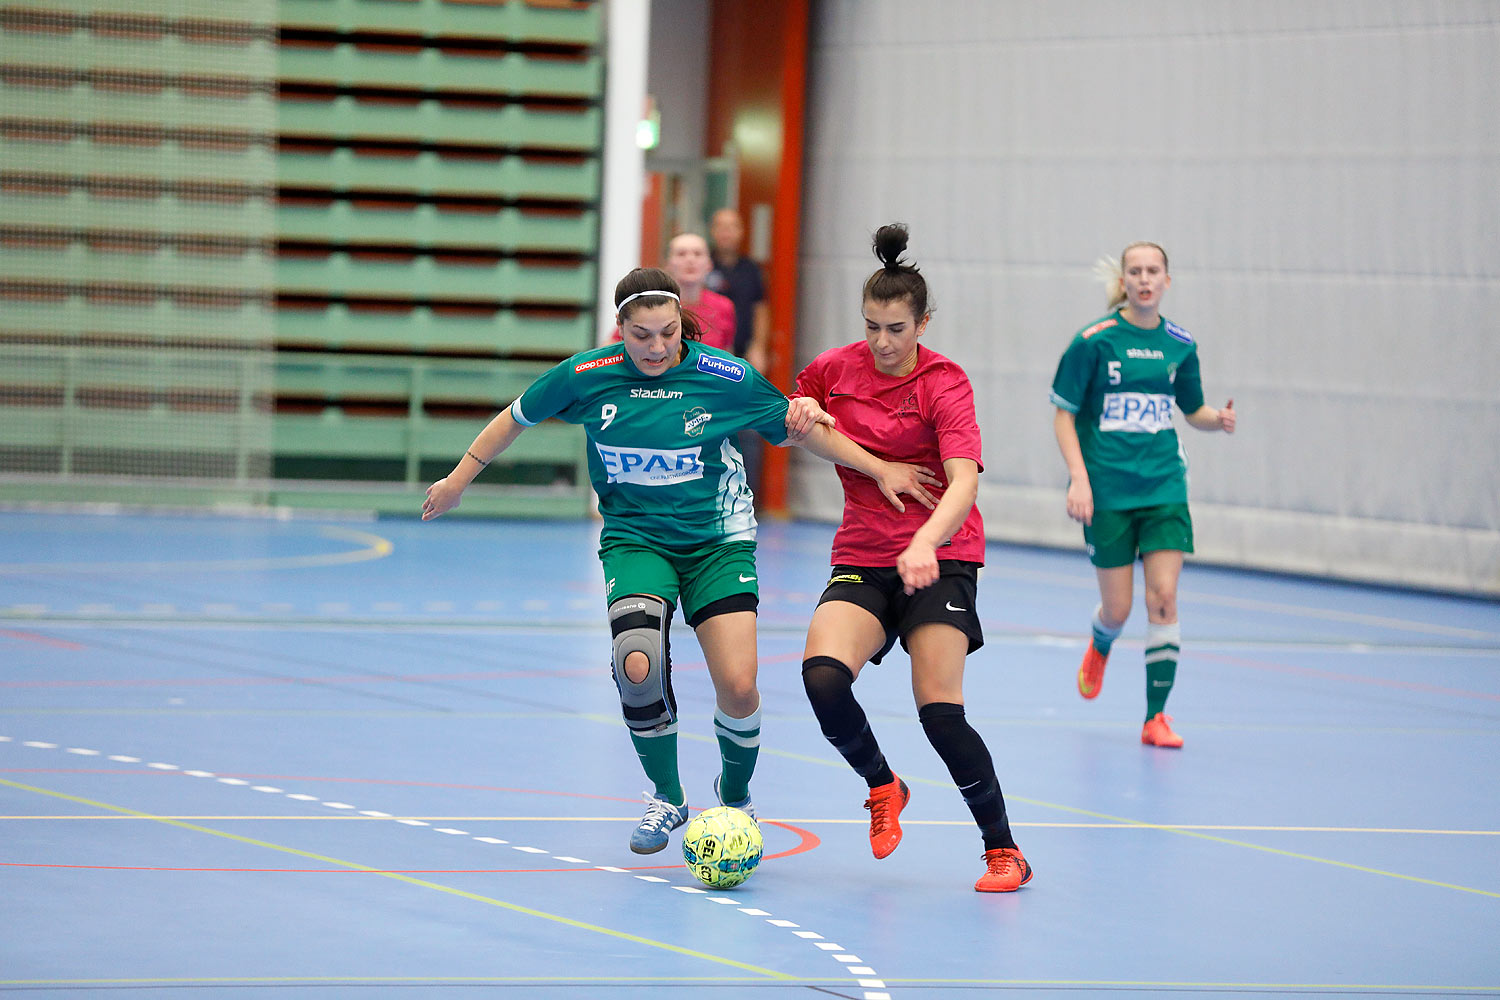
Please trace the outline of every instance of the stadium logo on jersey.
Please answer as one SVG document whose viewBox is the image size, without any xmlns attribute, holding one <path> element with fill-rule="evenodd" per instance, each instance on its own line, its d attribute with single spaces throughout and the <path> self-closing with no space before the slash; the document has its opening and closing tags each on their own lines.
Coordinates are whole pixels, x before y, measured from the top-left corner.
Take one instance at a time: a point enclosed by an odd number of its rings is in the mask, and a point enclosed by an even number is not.
<svg viewBox="0 0 1500 1000">
<path fill-rule="evenodd" d="M 701 436 L 705 424 L 713 418 L 713 414 L 706 411 L 701 407 L 695 407 L 683 413 L 685 423 L 684 430 L 688 436 Z"/>
<path fill-rule="evenodd" d="M 1099 422 L 1100 431 L 1107 432 L 1146 433 L 1152 434 L 1172 429 L 1172 398 L 1168 395 L 1131 392 L 1105 394 Z"/>
<path fill-rule="evenodd" d="M 631 399 L 681 399 L 684 395 L 683 391 L 676 390 L 632 388 L 629 394 Z"/>
<path fill-rule="evenodd" d="M 1169 320 L 1164 320 L 1164 329 L 1169 335 L 1183 343 L 1191 344 L 1194 342 L 1191 334 L 1187 331 Z"/>
<path fill-rule="evenodd" d="M 697 367 L 700 371 L 736 382 L 742 381 L 745 376 L 745 369 L 742 364 L 732 360 L 704 353 L 699 355 Z"/>
<path fill-rule="evenodd" d="M 644 486 L 666 486 L 703 478 L 704 468 L 700 456 L 700 448 L 662 450 L 614 447 L 595 442 L 595 446 L 608 477 L 608 483 L 625 483 Z"/>
<path fill-rule="evenodd" d="M 1164 355 L 1162 351 L 1154 349 L 1126 348 L 1126 357 L 1130 359 L 1164 360 Z"/>
<path fill-rule="evenodd" d="M 582 373 L 597 368 L 620 363 L 624 358 L 623 352 L 620 354 L 578 363 L 573 369 L 575 373 Z"/>
<path fill-rule="evenodd" d="M 1109 328 L 1117 324 L 1117 319 L 1111 317 L 1097 323 L 1082 331 L 1080 336 L 1086 339 L 1099 332 Z"/>
</svg>

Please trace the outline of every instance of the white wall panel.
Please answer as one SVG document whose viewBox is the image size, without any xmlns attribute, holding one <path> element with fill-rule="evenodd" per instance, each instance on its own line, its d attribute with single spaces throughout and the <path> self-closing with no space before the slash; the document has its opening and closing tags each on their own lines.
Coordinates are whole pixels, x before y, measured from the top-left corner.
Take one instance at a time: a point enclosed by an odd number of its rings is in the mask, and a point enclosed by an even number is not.
<svg viewBox="0 0 1500 1000">
<path fill-rule="evenodd" d="M 1138 238 L 1168 246 L 1175 276 L 1165 312 L 1198 336 L 1209 403 L 1234 396 L 1242 430 L 1232 438 L 1181 429 L 1190 458 L 1200 557 L 1248 565 L 1500 593 L 1500 413 L 1492 383 L 1500 365 L 1500 69 L 1500 6 L 1490 0 L 1201 2 L 1192 0 L 1018 2 L 832 0 L 814 5 L 798 360 L 860 336 L 858 289 L 875 264 L 867 243 L 878 224 L 898 219 L 912 225 L 911 254 L 930 279 L 938 307 L 927 343 L 965 365 L 975 384 L 987 455 L 981 504 L 993 536 L 1078 546 L 1078 531 L 1061 513 L 1065 474 L 1052 437 L 1047 387 L 1069 336 L 1104 308 L 1090 265 Z M 826 469 L 797 460 L 793 481 L 799 514 L 837 518 L 839 490 Z"/>
</svg>

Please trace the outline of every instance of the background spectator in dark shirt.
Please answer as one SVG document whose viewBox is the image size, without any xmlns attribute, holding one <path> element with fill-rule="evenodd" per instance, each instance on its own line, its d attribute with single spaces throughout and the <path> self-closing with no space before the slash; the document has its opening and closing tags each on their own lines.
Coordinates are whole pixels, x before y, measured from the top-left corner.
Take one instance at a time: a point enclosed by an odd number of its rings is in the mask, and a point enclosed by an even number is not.
<svg viewBox="0 0 1500 1000">
<path fill-rule="evenodd" d="M 710 236 L 714 268 L 707 281 L 708 288 L 728 297 L 735 304 L 736 330 L 732 352 L 743 357 L 758 370 L 765 374 L 769 363 L 769 314 L 761 268 L 754 260 L 741 255 L 745 231 L 740 214 L 732 207 L 716 211 L 711 219 Z"/>
</svg>

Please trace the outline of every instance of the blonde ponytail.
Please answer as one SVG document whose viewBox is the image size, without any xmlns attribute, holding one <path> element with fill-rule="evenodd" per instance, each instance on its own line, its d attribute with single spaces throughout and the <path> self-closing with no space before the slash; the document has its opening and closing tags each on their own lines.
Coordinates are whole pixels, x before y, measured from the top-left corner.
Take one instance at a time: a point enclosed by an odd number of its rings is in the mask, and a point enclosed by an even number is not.
<svg viewBox="0 0 1500 1000">
<path fill-rule="evenodd" d="M 1107 311 L 1112 312 L 1126 300 L 1122 279 L 1122 271 L 1120 262 L 1108 257 L 1099 257 L 1092 269 L 1093 274 L 1104 286 L 1107 297 Z"/>
</svg>

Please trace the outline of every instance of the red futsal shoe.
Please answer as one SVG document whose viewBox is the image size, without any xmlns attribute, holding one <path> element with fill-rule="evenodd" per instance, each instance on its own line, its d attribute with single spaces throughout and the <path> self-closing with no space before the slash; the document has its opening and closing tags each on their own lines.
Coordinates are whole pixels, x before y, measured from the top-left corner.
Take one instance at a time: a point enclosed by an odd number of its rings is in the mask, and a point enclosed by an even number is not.
<svg viewBox="0 0 1500 1000">
<path fill-rule="evenodd" d="M 869 835 L 873 854 L 878 859 L 884 859 L 894 851 L 901 841 L 902 833 L 898 817 L 910 798 L 909 787 L 897 776 L 892 782 L 870 789 L 870 797 L 863 804 L 871 813 Z"/>
<path fill-rule="evenodd" d="M 985 852 L 983 856 L 987 869 L 974 885 L 975 890 L 981 892 L 1013 892 L 1031 880 L 1033 872 L 1031 867 L 1018 848 L 997 848 Z"/>
<path fill-rule="evenodd" d="M 1099 694 L 1108 657 L 1097 650 L 1091 638 L 1077 676 L 1078 693 L 1085 699 L 1093 699 Z"/>
</svg>

